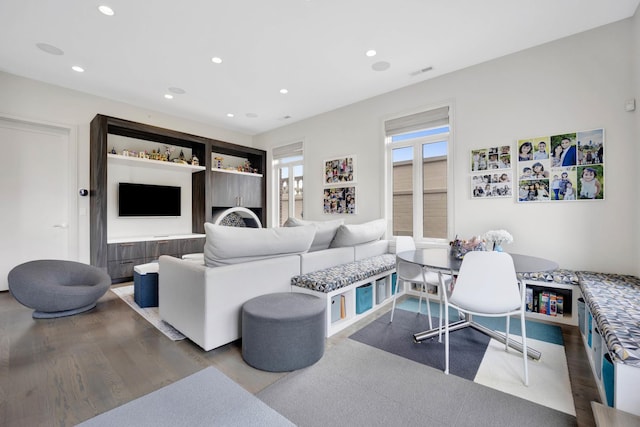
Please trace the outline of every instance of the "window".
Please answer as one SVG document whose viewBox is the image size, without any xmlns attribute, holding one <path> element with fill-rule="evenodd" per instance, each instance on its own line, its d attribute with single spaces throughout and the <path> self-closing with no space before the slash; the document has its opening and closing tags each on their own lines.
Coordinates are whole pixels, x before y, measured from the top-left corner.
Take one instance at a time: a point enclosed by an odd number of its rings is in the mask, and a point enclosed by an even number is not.
<svg viewBox="0 0 640 427">
<path fill-rule="evenodd" d="M 278 177 L 276 182 L 277 188 L 274 192 L 274 203 L 277 208 L 277 212 L 278 226 L 282 226 L 289 217 L 302 218 L 303 214 L 303 142 L 296 143 L 274 148 L 273 153 L 273 162 L 274 176 Z"/>
<path fill-rule="evenodd" d="M 452 213 L 449 206 L 451 198 L 450 176 L 448 162 L 450 146 L 449 139 L 450 131 L 448 106 L 436 109 L 385 121 L 387 174 L 387 198 L 390 202 L 387 211 L 392 220 L 393 235 L 398 236 L 402 235 L 411 236 L 417 241 L 429 240 L 436 242 L 448 239 Z"/>
</svg>

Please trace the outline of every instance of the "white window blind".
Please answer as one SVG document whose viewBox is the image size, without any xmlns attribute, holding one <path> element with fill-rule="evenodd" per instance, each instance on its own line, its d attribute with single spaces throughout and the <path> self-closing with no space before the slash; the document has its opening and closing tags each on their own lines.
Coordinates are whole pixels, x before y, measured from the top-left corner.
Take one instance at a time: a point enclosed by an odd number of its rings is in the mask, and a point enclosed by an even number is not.
<svg viewBox="0 0 640 427">
<path fill-rule="evenodd" d="M 298 157 L 303 156 L 303 141 L 285 145 L 273 148 L 273 159 L 276 160 L 288 158 L 293 157 Z"/>
<path fill-rule="evenodd" d="M 385 134 L 387 137 L 406 133 L 414 131 L 432 128 L 449 124 L 449 106 L 426 111 L 385 121 Z"/>
</svg>

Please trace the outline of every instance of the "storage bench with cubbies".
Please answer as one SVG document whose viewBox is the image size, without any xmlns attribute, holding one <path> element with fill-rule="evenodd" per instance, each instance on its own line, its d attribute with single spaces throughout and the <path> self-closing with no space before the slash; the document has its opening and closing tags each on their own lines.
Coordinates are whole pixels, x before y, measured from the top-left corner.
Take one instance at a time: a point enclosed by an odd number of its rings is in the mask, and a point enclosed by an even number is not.
<svg viewBox="0 0 640 427">
<path fill-rule="evenodd" d="M 340 331 L 364 317 L 374 312 L 389 302 L 393 287 L 392 278 L 396 264 L 395 254 L 383 254 L 295 276 L 291 279 L 292 291 L 311 294 L 324 299 L 327 305 L 326 314 L 326 336 L 328 337 Z"/>
</svg>

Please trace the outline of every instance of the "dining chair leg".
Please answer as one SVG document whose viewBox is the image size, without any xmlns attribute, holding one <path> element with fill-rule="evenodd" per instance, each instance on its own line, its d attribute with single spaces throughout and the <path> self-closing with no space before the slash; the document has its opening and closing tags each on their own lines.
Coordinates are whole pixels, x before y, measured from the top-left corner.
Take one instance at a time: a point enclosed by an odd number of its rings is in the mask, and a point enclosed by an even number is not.
<svg viewBox="0 0 640 427">
<path fill-rule="evenodd" d="M 509 337 L 510 325 L 510 317 L 508 314 L 506 317 L 506 328 L 505 326 L 506 331 L 505 350 L 507 353 L 509 349 L 508 346 Z"/>
<path fill-rule="evenodd" d="M 428 297 L 428 292 L 425 292 L 429 289 L 428 288 L 426 284 L 424 284 L 425 296 L 425 302 L 427 309 L 427 313 L 429 325 L 429 329 L 433 329 L 431 313 L 430 306 L 430 301 Z"/>
<path fill-rule="evenodd" d="M 524 311 L 521 314 L 521 319 L 522 341 L 523 353 L 524 375 L 524 385 L 527 386 L 529 385 L 528 366 L 528 354 L 526 334 L 526 323 Z"/>
<path fill-rule="evenodd" d="M 390 319 L 390 324 L 393 320 L 395 310 L 397 294 L 399 293 L 399 288 L 401 281 L 402 283 L 401 279 L 397 279 L 396 286 L 396 291 L 393 295 L 392 308 Z"/>
<path fill-rule="evenodd" d="M 441 286 L 438 286 L 439 302 L 439 327 L 438 340 L 439 344 L 441 342 L 443 322 L 443 308 L 442 293 Z"/>
<path fill-rule="evenodd" d="M 449 311 L 447 306 L 445 306 L 445 369 L 444 373 L 448 375 L 449 373 L 449 324 L 448 311 Z"/>
</svg>

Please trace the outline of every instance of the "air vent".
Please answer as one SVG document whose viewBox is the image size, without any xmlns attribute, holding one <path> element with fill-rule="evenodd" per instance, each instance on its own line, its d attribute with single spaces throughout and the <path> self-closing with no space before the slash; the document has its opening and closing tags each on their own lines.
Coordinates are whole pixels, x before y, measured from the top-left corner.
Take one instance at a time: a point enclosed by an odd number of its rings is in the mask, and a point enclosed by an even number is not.
<svg viewBox="0 0 640 427">
<path fill-rule="evenodd" d="M 434 68 L 430 66 L 429 67 L 423 68 L 419 70 L 409 73 L 410 76 L 414 77 L 432 70 Z"/>
</svg>

